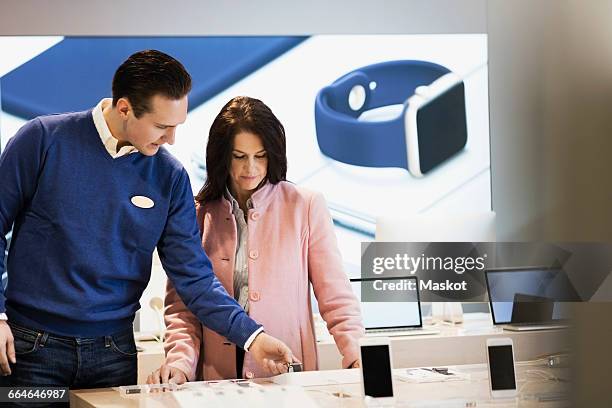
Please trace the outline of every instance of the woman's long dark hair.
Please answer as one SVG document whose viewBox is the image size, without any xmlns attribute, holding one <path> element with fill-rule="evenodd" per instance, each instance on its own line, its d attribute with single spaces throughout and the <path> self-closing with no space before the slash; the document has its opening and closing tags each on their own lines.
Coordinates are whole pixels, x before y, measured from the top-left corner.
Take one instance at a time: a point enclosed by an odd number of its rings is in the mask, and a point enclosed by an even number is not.
<svg viewBox="0 0 612 408">
<path fill-rule="evenodd" d="M 197 195 L 196 200 L 202 205 L 220 199 L 224 194 L 228 181 L 235 135 L 241 132 L 250 132 L 260 137 L 267 153 L 268 160 L 266 180 L 271 184 L 275 184 L 286 179 L 287 166 L 285 130 L 283 126 L 267 105 L 257 99 L 244 96 L 238 96 L 230 100 L 221 110 L 213 122 L 210 131 L 206 151 L 206 162 L 207 178 L 204 185 Z"/>
</svg>

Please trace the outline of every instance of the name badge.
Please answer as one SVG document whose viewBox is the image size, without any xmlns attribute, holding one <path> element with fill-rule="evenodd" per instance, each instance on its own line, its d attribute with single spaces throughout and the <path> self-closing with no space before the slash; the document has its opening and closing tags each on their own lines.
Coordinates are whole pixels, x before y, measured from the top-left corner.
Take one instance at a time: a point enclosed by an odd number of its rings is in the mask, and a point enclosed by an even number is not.
<svg viewBox="0 0 612 408">
<path fill-rule="evenodd" d="M 131 203 L 135 206 L 140 208 L 147 209 L 151 208 L 155 205 L 154 204 L 153 200 L 145 196 L 133 196 L 131 199 Z"/>
</svg>

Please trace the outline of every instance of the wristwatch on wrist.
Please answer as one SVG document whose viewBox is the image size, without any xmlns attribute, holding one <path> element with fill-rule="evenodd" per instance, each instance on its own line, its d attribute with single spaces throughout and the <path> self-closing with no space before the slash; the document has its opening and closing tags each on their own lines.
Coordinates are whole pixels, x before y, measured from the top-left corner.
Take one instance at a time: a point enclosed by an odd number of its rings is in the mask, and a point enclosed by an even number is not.
<svg viewBox="0 0 612 408">
<path fill-rule="evenodd" d="M 346 74 L 318 92 L 315 102 L 315 119 L 317 139 L 321 152 L 332 159 L 354 165 L 369 167 L 393 167 L 404 168 L 417 178 L 422 176 L 464 148 L 467 140 L 467 130 L 464 83 L 460 77 L 443 66 L 431 62 L 415 60 L 401 60 L 378 63 L 360 68 Z M 364 112 L 373 109 L 395 104 L 403 104 L 402 114 L 392 119 L 374 122 L 359 120 L 359 116 Z"/>
</svg>

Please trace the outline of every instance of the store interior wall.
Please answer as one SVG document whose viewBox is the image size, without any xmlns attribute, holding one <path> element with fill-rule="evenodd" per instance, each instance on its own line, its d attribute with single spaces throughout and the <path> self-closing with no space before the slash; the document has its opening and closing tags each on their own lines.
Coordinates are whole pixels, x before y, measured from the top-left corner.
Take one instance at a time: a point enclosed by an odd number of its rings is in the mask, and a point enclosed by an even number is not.
<svg viewBox="0 0 612 408">
<path fill-rule="evenodd" d="M 612 33 L 612 1 L 567 1 L 547 0 L 535 2 L 526 0 L 511 1 L 496 0 L 488 2 L 488 31 L 490 67 L 490 110 L 493 207 L 498 215 L 498 236 L 501 240 L 608 241 L 612 239 L 612 214 L 609 207 L 612 202 L 612 162 L 608 159 L 612 147 Z"/>
<path fill-rule="evenodd" d="M 524 241 L 538 240 L 555 241 L 612 241 L 612 162 L 609 157 L 612 147 L 612 1 L 605 0 L 540 0 L 536 2 L 528 0 L 494 0 L 487 3 L 490 67 L 490 109 L 493 206 L 498 215 L 498 235 L 501 240 Z M 612 303 L 576 303 L 572 339 L 574 406 L 612 406 L 612 396 L 609 392 L 609 369 L 612 365 L 612 326 L 610 322 Z"/>
</svg>

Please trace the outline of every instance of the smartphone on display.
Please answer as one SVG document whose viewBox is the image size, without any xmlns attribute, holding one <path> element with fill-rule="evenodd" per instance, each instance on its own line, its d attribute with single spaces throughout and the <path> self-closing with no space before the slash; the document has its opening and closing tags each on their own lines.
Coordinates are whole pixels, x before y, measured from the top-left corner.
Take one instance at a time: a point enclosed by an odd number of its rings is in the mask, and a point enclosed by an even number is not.
<svg viewBox="0 0 612 408">
<path fill-rule="evenodd" d="M 360 345 L 362 388 L 364 397 L 370 397 L 376 399 L 376 403 L 386 404 L 394 402 L 394 386 L 392 374 L 391 344 L 389 339 L 384 337 L 372 338 L 364 337 L 360 339 Z"/>
<path fill-rule="evenodd" d="M 489 381 L 492 398 L 509 398 L 516 397 L 517 393 L 514 356 L 512 339 L 508 338 L 491 338 L 487 340 L 487 357 L 489 373 Z"/>
</svg>

